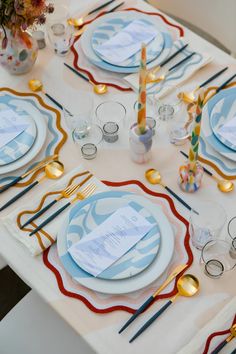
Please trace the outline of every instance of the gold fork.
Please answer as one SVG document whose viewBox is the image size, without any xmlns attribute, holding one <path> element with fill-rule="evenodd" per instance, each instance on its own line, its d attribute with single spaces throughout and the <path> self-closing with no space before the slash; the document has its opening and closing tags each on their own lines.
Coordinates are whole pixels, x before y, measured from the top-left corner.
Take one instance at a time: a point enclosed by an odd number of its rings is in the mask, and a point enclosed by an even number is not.
<svg viewBox="0 0 236 354">
<path fill-rule="evenodd" d="M 70 185 L 63 190 L 58 197 L 35 214 L 23 224 L 20 228 L 22 229 L 36 219 L 43 214 L 48 210 L 55 204 L 62 199 L 69 198 L 81 187 L 94 175 L 90 174 L 81 182 L 76 184 L 74 184 Z M 86 171 L 82 173 L 78 176 L 82 176 L 85 175 L 89 173 L 89 171 Z"/>
<path fill-rule="evenodd" d="M 75 202 L 80 200 L 81 201 L 87 198 L 93 194 L 96 189 L 97 188 L 95 184 L 92 183 L 87 186 L 80 192 L 77 193 L 75 197 L 62 207 L 53 214 L 43 222 L 28 235 L 31 236 L 33 235 L 53 220 L 67 208 Z"/>
</svg>

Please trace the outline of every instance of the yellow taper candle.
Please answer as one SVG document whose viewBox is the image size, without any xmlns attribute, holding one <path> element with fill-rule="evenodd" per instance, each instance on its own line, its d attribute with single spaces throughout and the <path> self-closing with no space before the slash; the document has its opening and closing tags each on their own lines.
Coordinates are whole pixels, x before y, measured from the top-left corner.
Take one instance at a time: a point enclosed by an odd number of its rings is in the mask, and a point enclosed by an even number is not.
<svg viewBox="0 0 236 354">
<path fill-rule="evenodd" d="M 142 43 L 141 52 L 140 68 L 139 73 L 139 86 L 138 107 L 138 125 L 140 133 L 140 134 L 144 134 L 146 130 L 146 45 Z"/>
</svg>

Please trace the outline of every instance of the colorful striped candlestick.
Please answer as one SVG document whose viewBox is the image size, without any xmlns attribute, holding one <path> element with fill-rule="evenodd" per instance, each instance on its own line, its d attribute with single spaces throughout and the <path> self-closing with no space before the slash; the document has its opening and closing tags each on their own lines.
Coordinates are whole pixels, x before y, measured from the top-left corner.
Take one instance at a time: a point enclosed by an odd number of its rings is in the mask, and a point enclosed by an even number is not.
<svg viewBox="0 0 236 354">
<path fill-rule="evenodd" d="M 190 169 L 193 171 L 197 170 L 196 169 L 196 163 L 198 159 L 199 138 L 200 137 L 201 125 L 202 111 L 204 99 L 204 89 L 201 89 L 198 97 L 197 104 L 195 107 L 195 112 L 193 112 L 195 115 L 195 120 L 191 136 L 191 146 L 189 152 L 189 157 Z"/>
<path fill-rule="evenodd" d="M 142 43 L 141 52 L 140 68 L 139 73 L 139 87 L 138 108 L 138 119 L 137 121 L 140 134 L 144 134 L 146 130 L 146 45 Z"/>
<path fill-rule="evenodd" d="M 203 167 L 199 164 L 198 159 L 198 154 L 199 142 L 201 127 L 202 111 L 204 99 L 204 91 L 205 90 L 201 89 L 198 98 L 197 103 L 192 109 L 191 113 L 195 115 L 195 119 L 193 128 L 191 136 L 191 146 L 189 152 L 189 157 L 186 165 L 181 166 L 179 170 L 179 184 L 182 190 L 189 192 L 195 192 L 200 188 L 203 175 Z"/>
</svg>

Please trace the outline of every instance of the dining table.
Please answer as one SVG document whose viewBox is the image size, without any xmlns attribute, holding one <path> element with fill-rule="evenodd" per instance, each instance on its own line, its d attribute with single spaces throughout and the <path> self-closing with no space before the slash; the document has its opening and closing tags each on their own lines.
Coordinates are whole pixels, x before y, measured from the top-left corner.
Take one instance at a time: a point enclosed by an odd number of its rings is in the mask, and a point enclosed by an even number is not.
<svg viewBox="0 0 236 354">
<path fill-rule="evenodd" d="M 42 194 L 42 185 L 39 184 L 31 191 L 6 210 L 1 211 L 0 238 L 0 254 L 19 277 L 40 295 L 45 302 L 57 312 L 86 343 L 89 348 L 100 354 L 122 353 L 129 354 L 136 353 L 195 354 L 202 353 L 207 337 L 214 331 L 230 327 L 232 318 L 236 312 L 236 268 L 219 279 L 212 279 L 206 276 L 200 266 L 200 252 L 190 244 L 190 249 L 184 259 L 191 264 L 188 271 L 200 280 L 200 293 L 192 298 L 179 298 L 174 305 L 141 336 L 133 343 L 128 342 L 139 326 L 166 302 L 166 298 L 161 298 L 150 306 L 140 318 L 122 334 L 117 333 L 129 317 L 140 302 L 139 295 L 131 293 L 127 303 L 124 297 L 121 307 L 118 298 L 111 299 L 113 295 L 96 294 L 96 301 L 92 290 L 87 291 L 87 299 L 81 300 L 81 296 L 72 296 L 56 275 L 56 271 L 49 267 L 50 260 L 47 251 L 34 257 L 29 252 L 27 248 L 10 234 L 3 221 L 14 208 L 19 208 L 33 200 L 38 201 Z M 235 191 L 227 194 L 220 191 L 212 177 L 205 174 L 201 188 L 195 193 L 184 193 L 178 185 L 179 168 L 185 161 L 179 150 L 189 153 L 189 142 L 181 146 L 170 145 L 164 124 L 157 128 L 153 143 L 151 160 L 144 164 L 137 164 L 130 159 L 128 135 L 121 130 L 117 144 L 111 144 L 104 142 L 99 145 L 96 159 L 86 160 L 82 158 L 80 150 L 71 137 L 61 110 L 41 92 L 36 93 L 46 104 L 59 112 L 62 118 L 62 126 L 68 137 L 60 152 L 60 161 L 64 163 L 66 174 L 78 167 L 88 170 L 110 189 L 125 190 L 144 195 L 152 201 L 162 197 L 164 208 L 170 208 L 182 227 L 182 232 L 187 232 L 190 212 L 161 186 L 149 184 L 145 177 L 145 171 L 153 167 L 160 171 L 164 182 L 191 206 L 199 200 L 208 200 L 219 203 L 225 208 L 227 219 L 220 237 L 227 239 L 227 222 L 236 215 Z M 56 56 L 47 41 L 47 46 L 39 52 L 37 62 L 30 73 L 12 76 L 0 68 L 1 87 L 24 93 L 29 93 L 28 81 L 32 79 L 39 79 L 43 82 L 44 90 L 59 102 L 63 102 L 63 98 L 67 90 L 72 88 L 80 92 L 93 92 L 90 83 L 77 76 L 65 66 L 64 62 L 72 66 L 75 55 L 71 52 L 65 57 Z M 231 75 L 236 72 L 236 59 L 158 10 L 158 0 L 156 9 L 143 0 L 126 0 L 120 9 L 134 8 L 147 12 L 158 13 L 173 25 L 180 27 L 185 40 L 194 50 L 206 53 L 212 57 L 212 61 L 199 70 L 181 84 L 181 88 L 190 87 L 194 88 L 223 67 L 228 66 L 228 72 L 214 80 L 214 85 L 218 86 Z M 132 90 L 122 91 L 110 86 L 106 95 L 92 95 L 96 106 L 105 101 L 118 101 L 126 107 L 126 118 L 132 122 L 134 115 L 134 105 L 138 95 Z M 72 13 L 84 13 L 87 7 L 95 7 L 100 1 L 71 0 L 67 3 Z M 20 190 L 14 186 L 0 197 L 1 204 Z M 213 173 L 219 173 L 214 164 L 203 164 Z M 228 353 L 235 348 L 231 342 L 221 353 Z M 48 189 L 56 182 L 49 179 L 46 183 Z M 174 284 L 170 284 L 165 291 L 171 292 Z M 112 304 L 112 310 L 106 311 L 106 304 Z M 232 317 L 224 317 L 227 311 L 232 313 Z M 183 253 L 183 248 L 177 250 Z"/>
</svg>

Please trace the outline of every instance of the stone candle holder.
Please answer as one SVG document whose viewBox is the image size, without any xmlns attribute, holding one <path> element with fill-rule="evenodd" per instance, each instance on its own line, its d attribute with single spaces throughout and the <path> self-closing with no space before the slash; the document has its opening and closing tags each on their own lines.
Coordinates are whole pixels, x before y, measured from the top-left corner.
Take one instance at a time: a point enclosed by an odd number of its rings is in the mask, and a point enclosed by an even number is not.
<svg viewBox="0 0 236 354">
<path fill-rule="evenodd" d="M 151 156 L 152 139 L 153 135 L 152 129 L 148 126 L 146 126 L 146 129 L 144 134 L 140 134 L 140 131 L 137 123 L 136 123 L 131 126 L 129 134 L 130 149 L 130 153 L 131 159 L 135 162 L 140 164 L 148 162 L 150 160 Z"/>
</svg>

